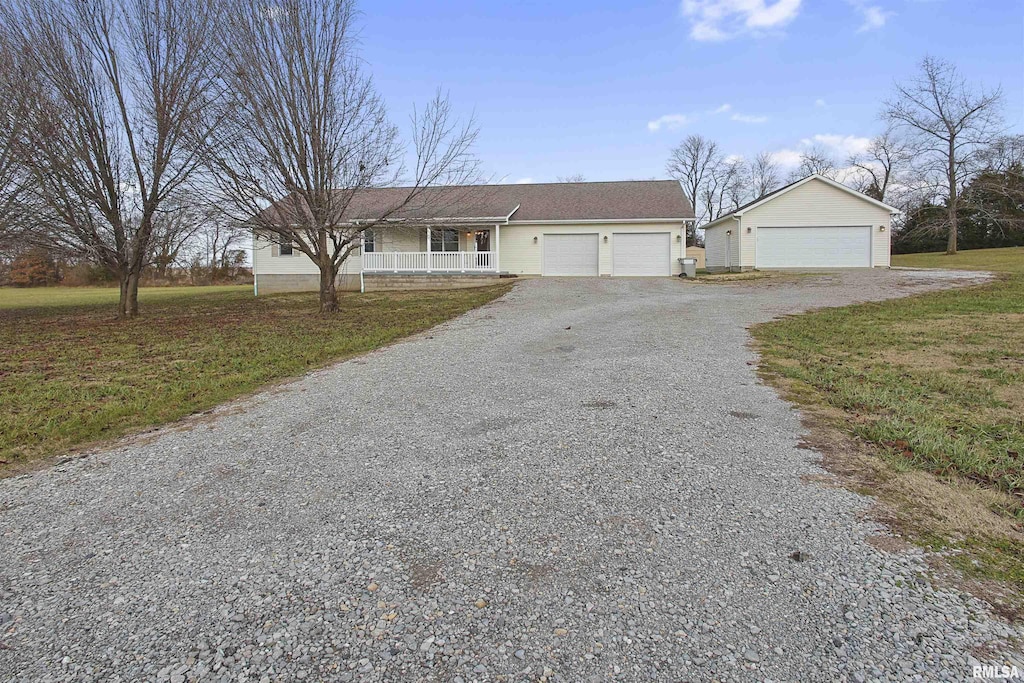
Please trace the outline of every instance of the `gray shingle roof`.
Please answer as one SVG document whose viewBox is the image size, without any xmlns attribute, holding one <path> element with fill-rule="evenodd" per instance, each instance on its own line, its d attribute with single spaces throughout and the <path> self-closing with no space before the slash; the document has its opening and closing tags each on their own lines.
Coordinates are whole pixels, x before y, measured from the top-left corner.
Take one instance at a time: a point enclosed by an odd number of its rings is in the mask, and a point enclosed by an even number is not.
<svg viewBox="0 0 1024 683">
<path fill-rule="evenodd" d="M 673 180 L 450 186 L 426 189 L 408 205 L 396 210 L 408 198 L 409 188 L 373 188 L 354 191 L 342 214 L 340 222 L 377 219 L 388 212 L 392 220 L 416 220 L 503 221 L 511 214 L 510 223 L 543 221 L 677 219 L 693 219 L 694 213 L 678 182 Z M 274 206 L 281 209 L 283 201 Z"/>
</svg>

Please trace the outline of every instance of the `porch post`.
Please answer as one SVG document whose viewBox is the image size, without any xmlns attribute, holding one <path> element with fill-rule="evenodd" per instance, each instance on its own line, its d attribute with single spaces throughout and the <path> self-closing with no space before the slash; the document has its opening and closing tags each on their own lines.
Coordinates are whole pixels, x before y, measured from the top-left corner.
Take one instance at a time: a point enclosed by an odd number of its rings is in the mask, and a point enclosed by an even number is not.
<svg viewBox="0 0 1024 683">
<path fill-rule="evenodd" d="M 495 272 L 500 272 L 500 224 L 496 224 L 495 226 L 494 255 L 494 268 Z"/>
<path fill-rule="evenodd" d="M 427 270 L 426 272 L 430 273 L 431 271 L 432 260 L 431 247 L 431 230 L 430 226 L 426 226 L 426 231 L 427 262 L 426 266 Z"/>
</svg>

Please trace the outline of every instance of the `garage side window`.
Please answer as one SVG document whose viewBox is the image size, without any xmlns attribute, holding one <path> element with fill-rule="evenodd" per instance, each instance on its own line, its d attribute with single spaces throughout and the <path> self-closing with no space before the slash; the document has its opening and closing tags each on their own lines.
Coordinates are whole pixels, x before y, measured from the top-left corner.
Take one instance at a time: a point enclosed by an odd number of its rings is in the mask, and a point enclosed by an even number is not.
<svg viewBox="0 0 1024 683">
<path fill-rule="evenodd" d="M 280 256 L 289 256 L 293 255 L 293 245 L 292 241 L 282 237 L 279 240 L 279 252 L 278 252 Z"/>
</svg>

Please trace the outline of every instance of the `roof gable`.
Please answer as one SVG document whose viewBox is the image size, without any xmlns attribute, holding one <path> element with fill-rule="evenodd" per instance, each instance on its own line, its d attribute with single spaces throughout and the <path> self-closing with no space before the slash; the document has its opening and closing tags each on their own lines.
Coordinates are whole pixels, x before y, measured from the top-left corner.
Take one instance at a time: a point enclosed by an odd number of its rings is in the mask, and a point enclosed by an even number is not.
<svg viewBox="0 0 1024 683">
<path fill-rule="evenodd" d="M 838 182 L 817 174 L 812 174 L 769 193 L 763 197 L 748 203 L 729 213 L 724 215 L 702 227 L 704 229 L 710 228 L 731 218 L 739 217 L 754 209 L 802 186 L 812 181 L 819 181 L 831 187 L 847 193 L 857 198 L 893 213 L 900 213 L 900 210 L 846 186 Z"/>
</svg>

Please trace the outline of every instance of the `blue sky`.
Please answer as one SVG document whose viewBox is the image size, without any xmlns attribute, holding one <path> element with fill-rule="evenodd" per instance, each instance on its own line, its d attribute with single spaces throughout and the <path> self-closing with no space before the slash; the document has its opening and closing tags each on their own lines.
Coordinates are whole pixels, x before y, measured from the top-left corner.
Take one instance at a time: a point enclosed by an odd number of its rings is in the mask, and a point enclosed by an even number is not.
<svg viewBox="0 0 1024 683">
<path fill-rule="evenodd" d="M 360 32 L 362 54 L 397 123 L 405 125 L 414 103 L 426 103 L 438 86 L 448 91 L 460 115 L 475 114 L 481 132 L 476 151 L 491 180 L 547 182 L 566 175 L 583 174 L 589 181 L 662 177 L 669 150 L 690 132 L 718 140 L 725 152 L 751 156 L 762 150 L 777 152 L 781 161 L 792 159 L 814 136 L 840 159 L 882 128 L 877 115 L 895 80 L 911 75 L 926 52 L 953 61 L 970 81 L 1004 87 L 1006 122 L 1011 131 L 1024 131 L 1024 4 L 1016 0 L 690 0 L 642 2 L 565 0 L 481 1 L 376 0 L 363 2 Z"/>
</svg>

